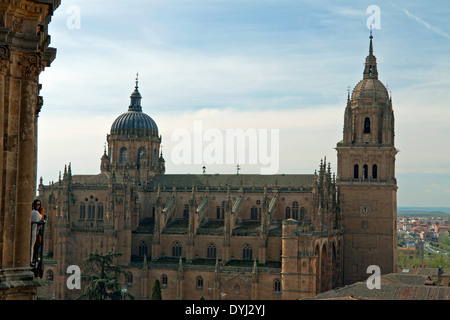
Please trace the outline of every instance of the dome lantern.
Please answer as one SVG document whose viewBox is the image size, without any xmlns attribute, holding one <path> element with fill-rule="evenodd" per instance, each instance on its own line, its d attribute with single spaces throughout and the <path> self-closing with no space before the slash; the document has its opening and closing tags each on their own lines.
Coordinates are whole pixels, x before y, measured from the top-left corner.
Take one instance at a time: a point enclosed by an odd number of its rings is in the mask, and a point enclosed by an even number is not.
<svg viewBox="0 0 450 320">
<path fill-rule="evenodd" d="M 128 110 L 131 111 L 142 111 L 142 108 L 141 103 L 142 97 L 138 89 L 138 73 L 136 76 L 136 83 L 134 92 L 131 94 L 130 99 L 130 105 Z"/>
<path fill-rule="evenodd" d="M 363 75 L 363 79 L 378 79 L 377 65 L 376 58 L 373 54 L 373 47 L 372 38 L 373 40 L 372 29 L 370 32 L 370 37 L 369 54 L 366 58 L 365 67 Z"/>
<path fill-rule="evenodd" d="M 136 82 L 135 89 L 130 97 L 130 104 L 128 108 L 128 111 L 120 115 L 113 123 L 110 130 L 111 135 L 127 135 L 150 136 L 158 137 L 158 128 L 155 122 L 151 117 L 146 114 L 142 112 L 142 108 L 141 103 L 142 97 L 138 89 L 138 77 L 136 77 Z"/>
</svg>

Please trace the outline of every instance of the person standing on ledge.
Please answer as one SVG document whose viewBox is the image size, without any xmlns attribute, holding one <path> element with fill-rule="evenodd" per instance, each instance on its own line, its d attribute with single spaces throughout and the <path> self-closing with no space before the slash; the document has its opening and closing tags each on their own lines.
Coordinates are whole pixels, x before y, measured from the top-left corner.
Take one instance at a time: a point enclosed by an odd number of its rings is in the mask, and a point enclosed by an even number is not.
<svg viewBox="0 0 450 320">
<path fill-rule="evenodd" d="M 37 259 L 36 254 L 40 245 L 41 241 L 37 241 L 40 233 L 39 234 L 40 225 L 37 224 L 42 220 L 44 211 L 42 207 L 41 206 L 41 201 L 37 199 L 33 201 L 31 215 L 31 224 L 32 222 L 31 231 L 31 266 L 35 266 L 36 261 Z"/>
</svg>

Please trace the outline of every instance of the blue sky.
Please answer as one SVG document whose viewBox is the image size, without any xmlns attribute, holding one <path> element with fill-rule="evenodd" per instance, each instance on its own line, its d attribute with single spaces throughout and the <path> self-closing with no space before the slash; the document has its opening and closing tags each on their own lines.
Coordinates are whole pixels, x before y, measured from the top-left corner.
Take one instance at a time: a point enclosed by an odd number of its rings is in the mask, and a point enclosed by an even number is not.
<svg viewBox="0 0 450 320">
<path fill-rule="evenodd" d="M 396 123 L 396 146 L 400 151 L 397 157 L 398 201 L 399 206 L 450 206 L 450 59 L 450 3 L 444 0 L 434 1 L 432 6 L 422 1 L 360 1 L 178 0 L 139 1 L 97 0 L 64 0 L 50 23 L 51 45 L 57 48 L 57 59 L 41 76 L 44 105 L 39 118 L 38 175 L 47 183 L 57 179 L 65 164 L 71 163 L 74 174 L 98 174 L 106 136 L 115 118 L 127 110 L 135 76 L 138 71 L 143 110 L 155 120 L 162 136 L 167 173 L 201 173 L 200 165 L 177 165 L 171 162 L 172 133 L 181 127 L 191 131 L 195 121 L 201 121 L 204 127 L 221 129 L 242 128 L 279 129 L 279 173 L 313 173 L 325 155 L 336 172 L 336 143 L 342 139 L 343 117 L 348 87 L 353 88 L 362 78 L 364 60 L 368 53 L 368 7 L 375 4 L 380 10 L 380 28 L 374 30 L 374 52 L 377 57 L 379 77 L 392 93 Z M 235 173 L 233 165 L 210 165 L 208 173 Z M 243 163 L 241 173 L 258 173 L 260 168 Z"/>
</svg>

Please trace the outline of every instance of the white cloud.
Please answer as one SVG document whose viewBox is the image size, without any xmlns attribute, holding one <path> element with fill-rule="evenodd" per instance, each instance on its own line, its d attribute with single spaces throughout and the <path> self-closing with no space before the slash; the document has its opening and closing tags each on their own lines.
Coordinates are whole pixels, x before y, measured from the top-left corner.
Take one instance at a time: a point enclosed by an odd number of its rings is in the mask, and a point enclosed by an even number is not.
<svg viewBox="0 0 450 320">
<path fill-rule="evenodd" d="M 280 133 L 279 148 L 281 154 L 275 155 L 279 158 L 280 164 L 279 173 L 302 173 L 309 174 L 314 172 L 323 157 L 327 157 L 333 168 L 336 168 L 336 158 L 334 148 L 341 138 L 340 134 L 342 125 L 335 120 L 342 117 L 340 108 L 327 107 L 320 109 L 266 111 L 258 113 L 243 110 L 231 109 L 220 110 L 214 109 L 203 109 L 195 112 L 182 114 L 175 116 L 171 113 L 161 114 L 156 121 L 163 139 L 162 143 L 167 172 L 172 173 L 200 173 L 201 166 L 196 165 L 180 166 L 174 164 L 170 157 L 171 151 L 176 142 L 172 141 L 171 136 L 176 129 L 184 129 L 192 133 L 195 121 L 202 121 L 204 131 L 211 128 L 217 129 L 224 133 L 226 129 L 278 129 Z M 39 128 L 39 168 L 38 177 L 43 176 L 45 182 L 57 179 L 58 172 L 63 170 L 65 164 L 71 162 L 74 174 L 94 174 L 99 173 L 100 161 L 105 141 L 111 125 L 115 118 L 101 116 L 86 118 L 80 115 L 72 118 L 71 122 L 67 123 L 64 117 L 49 117 L 40 120 Z M 242 173 L 258 173 L 262 166 L 239 163 L 243 169 Z M 221 166 L 213 166 L 217 172 L 227 173 L 234 172 L 235 166 L 225 164 Z"/>
</svg>

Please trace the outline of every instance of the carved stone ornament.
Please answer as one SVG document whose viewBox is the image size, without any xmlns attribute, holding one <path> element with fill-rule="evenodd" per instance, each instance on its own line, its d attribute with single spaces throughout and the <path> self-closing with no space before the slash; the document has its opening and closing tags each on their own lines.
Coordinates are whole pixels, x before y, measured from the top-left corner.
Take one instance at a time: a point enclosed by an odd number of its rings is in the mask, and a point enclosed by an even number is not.
<svg viewBox="0 0 450 320">
<path fill-rule="evenodd" d="M 35 53 L 29 53 L 31 54 L 27 54 L 20 56 L 19 64 L 21 68 L 21 74 L 23 78 L 28 79 L 37 79 L 38 76 L 42 69 L 41 59 L 39 55 Z"/>
<path fill-rule="evenodd" d="M 12 23 L 12 30 L 18 32 L 22 32 L 23 30 L 23 19 L 19 19 L 13 18 Z"/>
<path fill-rule="evenodd" d="M 6 73 L 9 68 L 11 56 L 11 53 L 8 45 L 4 45 L 0 46 L 0 72 L 4 73 L 5 71 Z"/>
<path fill-rule="evenodd" d="M 10 50 L 8 45 L 1 45 L 0 48 L 0 58 L 3 60 L 10 60 Z"/>
<path fill-rule="evenodd" d="M 43 98 L 42 96 L 38 96 L 37 98 L 36 111 L 36 116 L 39 116 L 39 114 L 42 108 L 43 104 Z"/>
</svg>

